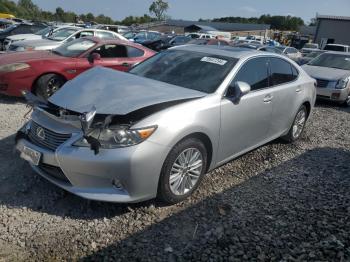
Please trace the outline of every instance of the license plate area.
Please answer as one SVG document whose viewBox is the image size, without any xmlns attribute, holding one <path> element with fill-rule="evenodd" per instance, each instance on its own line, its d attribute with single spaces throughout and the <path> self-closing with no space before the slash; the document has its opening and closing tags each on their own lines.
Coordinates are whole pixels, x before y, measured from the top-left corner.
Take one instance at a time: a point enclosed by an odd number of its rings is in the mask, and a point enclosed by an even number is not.
<svg viewBox="0 0 350 262">
<path fill-rule="evenodd" d="M 38 166 L 41 158 L 41 153 L 35 150 L 25 146 L 24 145 L 21 151 L 20 157 L 27 161 L 36 166 Z"/>
</svg>

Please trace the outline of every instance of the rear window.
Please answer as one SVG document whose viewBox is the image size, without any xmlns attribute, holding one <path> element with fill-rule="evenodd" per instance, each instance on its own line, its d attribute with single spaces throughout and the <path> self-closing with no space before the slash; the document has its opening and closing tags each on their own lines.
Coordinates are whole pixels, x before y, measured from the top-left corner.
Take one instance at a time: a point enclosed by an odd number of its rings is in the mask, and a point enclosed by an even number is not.
<svg viewBox="0 0 350 262">
<path fill-rule="evenodd" d="M 130 73 L 140 76 L 183 87 L 207 93 L 214 93 L 228 74 L 236 64 L 238 60 L 235 58 L 198 52 L 194 52 L 179 50 L 168 50 L 154 56 L 130 70 Z"/>
<path fill-rule="evenodd" d="M 324 50 L 333 51 L 338 51 L 345 52 L 345 47 L 341 46 L 333 45 L 326 45 L 326 48 L 325 46 Z"/>
</svg>

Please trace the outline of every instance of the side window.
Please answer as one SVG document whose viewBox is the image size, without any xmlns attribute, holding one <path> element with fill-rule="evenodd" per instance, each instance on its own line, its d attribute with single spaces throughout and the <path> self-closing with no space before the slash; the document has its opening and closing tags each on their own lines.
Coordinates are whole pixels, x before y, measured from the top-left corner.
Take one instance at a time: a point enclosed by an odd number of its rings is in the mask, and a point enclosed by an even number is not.
<svg viewBox="0 0 350 262">
<path fill-rule="evenodd" d="M 291 66 L 294 79 L 293 80 L 298 78 L 299 74 L 298 70 L 292 65 Z"/>
<path fill-rule="evenodd" d="M 126 47 L 122 45 L 107 44 L 99 47 L 92 52 L 99 53 L 101 57 L 102 58 L 123 58 L 128 57 L 128 55 Z"/>
<path fill-rule="evenodd" d="M 103 31 L 101 32 L 96 32 L 96 36 L 100 38 L 107 39 L 115 38 L 114 34 L 107 32 L 103 32 Z"/>
<path fill-rule="evenodd" d="M 282 59 L 278 58 L 270 58 L 270 62 L 271 80 L 270 79 L 271 86 L 274 86 L 293 81 L 297 78 L 297 75 L 294 75 L 293 70 L 292 71 L 293 66 L 288 62 Z"/>
<path fill-rule="evenodd" d="M 88 36 L 94 36 L 94 35 L 93 31 L 83 31 L 75 35 L 75 37 L 76 39 Z"/>
<path fill-rule="evenodd" d="M 144 51 L 140 49 L 129 46 L 126 46 L 127 50 L 128 57 L 140 57 L 144 55 Z"/>
<path fill-rule="evenodd" d="M 240 81 L 248 83 L 251 87 L 252 91 L 266 88 L 269 86 L 268 65 L 268 59 L 264 57 L 259 57 L 261 58 L 254 58 L 246 62 L 241 68 L 233 81 L 234 82 Z"/>
<path fill-rule="evenodd" d="M 20 34 L 30 33 L 30 29 L 29 26 L 23 25 L 21 25 L 19 26 L 12 31 L 12 33 L 13 35 Z"/>
</svg>

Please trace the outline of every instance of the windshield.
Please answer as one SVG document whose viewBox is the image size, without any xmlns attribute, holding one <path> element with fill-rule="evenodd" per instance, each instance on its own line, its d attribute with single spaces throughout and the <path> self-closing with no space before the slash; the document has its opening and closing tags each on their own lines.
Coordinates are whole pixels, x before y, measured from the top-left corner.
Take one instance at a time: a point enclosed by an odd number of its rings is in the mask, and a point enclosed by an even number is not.
<svg viewBox="0 0 350 262">
<path fill-rule="evenodd" d="M 350 55 L 344 55 L 328 53 L 324 53 L 326 54 L 322 54 L 311 61 L 310 61 L 309 65 L 316 66 L 334 68 L 346 70 L 350 70 Z"/>
<path fill-rule="evenodd" d="M 77 57 L 79 56 L 91 48 L 97 43 L 91 40 L 82 38 L 67 43 L 60 46 L 53 50 L 52 52 L 58 55 L 66 57 Z"/>
<path fill-rule="evenodd" d="M 70 36 L 74 33 L 78 31 L 80 29 L 72 28 L 62 28 L 64 29 L 60 29 L 54 32 L 48 39 L 58 41 L 62 41 L 69 37 Z"/>
<path fill-rule="evenodd" d="M 314 58 L 321 54 L 323 52 L 312 52 L 308 54 L 304 57 Z"/>
<path fill-rule="evenodd" d="M 3 30 L 0 32 L 5 33 L 11 31 L 19 25 L 15 24 L 13 25 L 9 25 L 11 26 L 7 27 Z"/>
<path fill-rule="evenodd" d="M 44 36 L 48 34 L 53 28 L 50 26 L 48 27 L 47 27 L 36 32 L 35 34 L 38 35 Z"/>
<path fill-rule="evenodd" d="M 149 59 L 130 70 L 129 72 L 136 75 L 183 87 L 207 93 L 211 93 L 215 92 L 227 75 L 237 63 L 238 59 L 228 57 L 197 52 L 192 52 L 180 50 L 169 50 L 158 54 Z"/>
</svg>

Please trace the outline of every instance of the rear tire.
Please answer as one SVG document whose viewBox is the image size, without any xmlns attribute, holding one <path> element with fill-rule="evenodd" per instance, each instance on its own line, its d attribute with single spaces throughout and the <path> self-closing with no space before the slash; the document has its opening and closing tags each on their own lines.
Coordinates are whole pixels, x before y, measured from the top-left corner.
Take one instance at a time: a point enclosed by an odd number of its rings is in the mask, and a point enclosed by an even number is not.
<svg viewBox="0 0 350 262">
<path fill-rule="evenodd" d="M 193 138 L 188 138 L 175 145 L 168 155 L 163 165 L 159 181 L 157 198 L 168 204 L 174 204 L 183 201 L 195 191 L 199 185 L 206 171 L 207 163 L 207 151 L 205 146 L 199 139 Z"/>
<path fill-rule="evenodd" d="M 45 100 L 46 100 L 57 91 L 59 90 L 66 81 L 62 76 L 55 74 L 47 74 L 42 76 L 37 80 L 37 81 L 35 85 L 35 92 L 37 96 Z"/>
<path fill-rule="evenodd" d="M 302 105 L 299 109 L 295 117 L 292 125 L 287 135 L 282 137 L 282 139 L 289 143 L 291 143 L 299 139 L 301 135 L 304 130 L 308 115 L 308 113 L 307 109 L 305 105 Z"/>
</svg>

